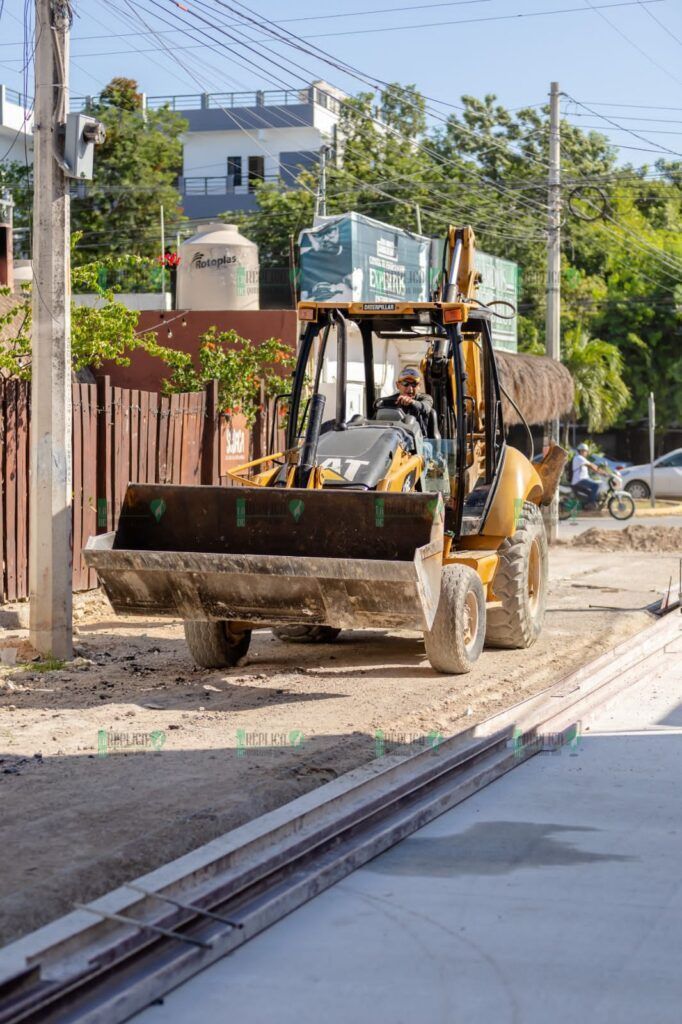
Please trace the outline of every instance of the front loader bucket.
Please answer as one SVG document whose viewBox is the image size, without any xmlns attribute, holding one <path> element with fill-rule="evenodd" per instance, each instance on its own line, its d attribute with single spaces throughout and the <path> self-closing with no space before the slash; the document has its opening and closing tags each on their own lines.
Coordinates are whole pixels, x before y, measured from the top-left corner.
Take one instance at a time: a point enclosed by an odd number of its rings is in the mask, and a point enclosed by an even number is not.
<svg viewBox="0 0 682 1024">
<path fill-rule="evenodd" d="M 166 615 L 185 619 L 226 620 L 268 625 L 303 623 L 347 628 L 370 627 L 429 629 L 439 600 L 443 544 L 443 507 L 440 495 L 407 493 L 133 484 L 128 487 L 117 531 L 89 539 L 84 555 L 87 565 L 95 568 L 115 610 L 123 614 Z"/>
</svg>

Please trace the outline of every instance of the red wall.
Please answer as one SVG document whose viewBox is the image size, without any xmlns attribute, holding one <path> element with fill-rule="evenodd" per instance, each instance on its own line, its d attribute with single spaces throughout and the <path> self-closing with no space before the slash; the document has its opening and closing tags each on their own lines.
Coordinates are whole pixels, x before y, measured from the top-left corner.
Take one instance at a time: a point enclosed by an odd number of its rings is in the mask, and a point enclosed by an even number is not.
<svg viewBox="0 0 682 1024">
<path fill-rule="evenodd" d="M 240 311 L 186 311 L 175 310 L 164 313 L 153 311 L 141 311 L 137 331 L 155 330 L 158 343 L 167 347 L 191 353 L 198 368 L 199 336 L 213 325 L 219 330 L 233 329 L 241 336 L 254 342 L 264 341 L 271 337 L 280 338 L 295 350 L 297 346 L 297 321 L 296 310 L 282 310 Z M 162 361 L 139 350 L 130 354 L 130 366 L 118 366 L 114 363 L 107 361 L 96 371 L 97 375 L 108 374 L 113 386 L 135 388 L 160 392 L 163 377 L 168 375 L 168 369 Z M 172 336 L 167 336 L 170 329 Z"/>
</svg>

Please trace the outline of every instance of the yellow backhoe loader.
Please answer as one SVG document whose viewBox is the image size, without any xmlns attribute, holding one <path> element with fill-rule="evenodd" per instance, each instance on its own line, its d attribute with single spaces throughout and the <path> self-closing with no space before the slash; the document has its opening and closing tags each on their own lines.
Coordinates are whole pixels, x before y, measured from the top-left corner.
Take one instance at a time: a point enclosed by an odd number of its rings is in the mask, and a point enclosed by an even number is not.
<svg viewBox="0 0 682 1024">
<path fill-rule="evenodd" d="M 444 673 L 467 673 L 485 646 L 523 648 L 532 645 L 541 630 L 546 605 L 547 543 L 539 506 L 551 499 L 566 456 L 555 446 L 538 466 L 505 442 L 501 395 L 491 337 L 491 310 L 476 299 L 475 240 L 471 227 L 448 230 L 443 286 L 432 302 L 300 303 L 299 318 L 304 328 L 289 398 L 286 448 L 233 470 L 233 487 L 129 485 L 116 532 L 89 539 L 84 559 L 96 569 L 115 610 L 123 614 L 180 616 L 193 658 L 203 667 L 232 666 L 247 652 L 253 627 L 271 626 L 282 639 L 330 641 L 346 628 L 408 629 L 423 632 L 426 654 L 433 668 Z M 375 344 L 386 339 L 409 343 L 419 354 L 425 389 L 434 403 L 427 424 L 380 399 L 375 383 Z M 348 335 L 362 338 L 363 412 L 347 415 Z"/>
</svg>

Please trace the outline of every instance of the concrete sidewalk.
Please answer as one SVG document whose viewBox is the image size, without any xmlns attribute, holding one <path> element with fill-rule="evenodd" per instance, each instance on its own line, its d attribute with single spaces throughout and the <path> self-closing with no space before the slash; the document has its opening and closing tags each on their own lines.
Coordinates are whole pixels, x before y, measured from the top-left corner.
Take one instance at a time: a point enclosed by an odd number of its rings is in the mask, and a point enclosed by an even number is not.
<svg viewBox="0 0 682 1024">
<path fill-rule="evenodd" d="M 594 1024 L 635 1021 L 678 1024 L 682 997 L 679 951 L 682 946 L 682 910 L 680 793 L 682 788 L 682 631 L 674 642 L 642 666 L 642 681 L 595 714 L 576 751 L 539 755 L 361 869 L 137 1017 L 138 1024 L 202 1024 L 207 1020 L 235 1019 L 250 1024 L 349 1024 L 411 1024 L 415 1021 L 533 1024 L 582 1020 Z"/>
</svg>

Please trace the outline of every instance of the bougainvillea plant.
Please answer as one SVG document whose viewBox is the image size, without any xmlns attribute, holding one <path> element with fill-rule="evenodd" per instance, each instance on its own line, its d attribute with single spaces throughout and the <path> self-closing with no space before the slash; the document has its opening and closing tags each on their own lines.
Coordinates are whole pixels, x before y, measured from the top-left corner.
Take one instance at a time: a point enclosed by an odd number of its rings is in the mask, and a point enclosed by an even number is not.
<svg viewBox="0 0 682 1024">
<path fill-rule="evenodd" d="M 172 369 L 171 376 L 164 381 L 164 391 L 168 393 L 200 390 L 213 379 L 218 381 L 220 408 L 226 415 L 244 414 L 248 425 L 252 424 L 261 405 L 261 382 L 265 398 L 272 398 L 290 390 L 290 378 L 287 372 L 294 364 L 296 358 L 290 347 L 280 339 L 271 338 L 256 344 L 243 338 L 235 330 L 219 331 L 213 326 L 201 336 L 198 356 L 199 368 L 195 368 L 191 354 L 163 349 L 163 356 Z M 151 355 L 161 355 L 160 346 L 153 341 L 145 340 L 143 346 Z"/>
</svg>

